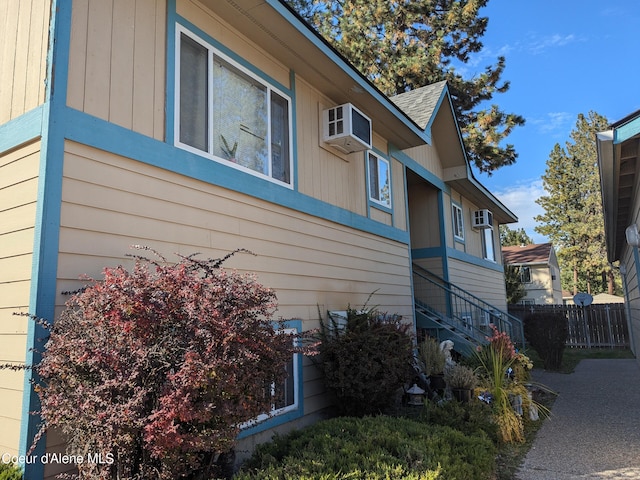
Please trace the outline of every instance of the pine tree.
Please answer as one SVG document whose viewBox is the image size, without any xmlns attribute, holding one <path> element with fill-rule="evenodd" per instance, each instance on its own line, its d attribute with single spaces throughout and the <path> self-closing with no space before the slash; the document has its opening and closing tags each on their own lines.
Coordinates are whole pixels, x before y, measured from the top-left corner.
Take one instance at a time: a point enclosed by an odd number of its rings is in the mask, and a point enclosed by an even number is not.
<svg viewBox="0 0 640 480">
<path fill-rule="evenodd" d="M 606 118 L 594 112 L 590 112 L 587 117 L 581 113 L 564 149 L 556 143 L 547 162 L 547 168 L 542 178 L 544 187 L 548 194 L 538 199 L 537 203 L 543 207 L 545 213 L 534 218 L 540 224 L 534 229 L 539 233 L 549 237 L 558 249 L 558 257 L 561 268 L 563 288 L 574 292 L 585 291 L 589 293 L 614 292 L 614 278 L 612 269 L 607 260 L 605 248 L 604 227 L 595 137 L 596 132 L 606 130 L 608 123 Z"/>
<path fill-rule="evenodd" d="M 520 246 L 529 245 L 534 243 L 523 228 L 512 230 L 506 225 L 500 225 L 499 228 L 501 244 L 503 246 Z"/>
<path fill-rule="evenodd" d="M 467 151 L 471 160 L 480 171 L 490 172 L 516 161 L 517 155 L 512 144 L 502 145 L 502 141 L 510 134 L 514 127 L 524 124 L 524 118 L 518 115 L 504 112 L 496 105 L 485 106 L 495 93 L 508 91 L 509 82 L 502 82 L 501 77 L 505 67 L 505 58 L 500 55 L 494 65 L 486 66 L 483 72 L 465 78 L 454 66 L 468 63 L 472 55 L 481 51 L 483 45 L 480 39 L 487 29 L 488 18 L 479 16 L 479 11 L 489 0 L 345 0 L 337 2 L 330 0 L 287 0 L 290 6 L 295 10 L 385 94 L 391 96 L 443 80 L 447 80 Z"/>
</svg>

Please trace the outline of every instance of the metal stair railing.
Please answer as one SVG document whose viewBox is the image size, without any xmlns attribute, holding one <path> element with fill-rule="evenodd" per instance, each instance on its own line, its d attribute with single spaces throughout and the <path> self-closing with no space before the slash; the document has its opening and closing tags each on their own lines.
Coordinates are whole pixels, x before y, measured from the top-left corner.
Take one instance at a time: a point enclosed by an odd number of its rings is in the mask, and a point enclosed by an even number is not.
<svg viewBox="0 0 640 480">
<path fill-rule="evenodd" d="M 524 346 L 524 334 L 522 322 L 519 318 L 499 309 L 485 301 L 455 285 L 430 271 L 413 264 L 414 296 L 416 307 L 436 312 L 442 320 L 448 322 L 452 327 L 465 332 L 467 336 L 472 338 L 479 344 L 486 343 L 486 337 L 491 335 L 490 324 L 494 324 L 501 332 L 506 332 L 511 338 L 514 343 L 520 346 Z"/>
</svg>

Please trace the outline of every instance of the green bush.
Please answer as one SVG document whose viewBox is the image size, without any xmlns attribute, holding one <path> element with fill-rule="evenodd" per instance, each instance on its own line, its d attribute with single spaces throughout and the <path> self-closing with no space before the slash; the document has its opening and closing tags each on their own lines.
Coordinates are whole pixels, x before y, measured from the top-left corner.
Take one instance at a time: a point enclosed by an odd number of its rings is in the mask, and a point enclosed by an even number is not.
<svg viewBox="0 0 640 480">
<path fill-rule="evenodd" d="M 495 422 L 492 418 L 492 410 L 491 406 L 472 398 L 472 402 L 462 403 L 454 401 L 444 402 L 426 402 L 418 420 L 432 425 L 446 426 L 459 431 L 469 436 L 481 436 L 486 435 L 493 443 L 497 445 L 499 439 L 497 426 Z"/>
<path fill-rule="evenodd" d="M 380 416 L 359 418 L 346 417 L 320 422 L 308 428 L 286 436 L 276 437 L 273 442 L 261 446 L 238 474 L 236 480 L 268 479 L 289 480 L 323 479 L 328 480 L 357 479 L 460 480 L 492 478 L 495 461 L 495 447 L 486 435 L 468 435 L 448 427 L 429 425 L 409 419 Z"/>
<path fill-rule="evenodd" d="M 555 371 L 561 370 L 562 358 L 568 334 L 568 323 L 566 318 L 562 313 L 533 313 L 524 318 L 524 331 L 526 339 L 539 355 L 546 370 Z"/>
<path fill-rule="evenodd" d="M 0 480 L 23 480 L 23 475 L 22 470 L 19 466 L 9 463 L 4 463 L 0 462 Z"/>
<path fill-rule="evenodd" d="M 380 413 L 392 405 L 399 388 L 414 374 L 411 368 L 413 343 L 410 333 L 410 324 L 404 323 L 399 315 L 386 315 L 373 310 L 359 311 L 347 309 L 347 324 L 343 327 L 336 324 L 324 325 L 321 332 L 320 359 L 326 386 L 336 396 L 339 413 L 352 416 L 361 416 Z"/>
</svg>

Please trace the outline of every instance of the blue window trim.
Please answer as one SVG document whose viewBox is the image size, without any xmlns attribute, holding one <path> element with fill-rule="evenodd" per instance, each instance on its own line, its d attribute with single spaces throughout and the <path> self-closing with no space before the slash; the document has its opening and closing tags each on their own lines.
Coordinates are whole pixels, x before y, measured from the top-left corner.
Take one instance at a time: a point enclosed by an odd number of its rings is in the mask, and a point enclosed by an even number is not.
<svg viewBox="0 0 640 480">
<path fill-rule="evenodd" d="M 237 438 L 242 439 L 273 428 L 300 418 L 304 415 L 303 364 L 303 354 L 296 354 L 297 370 L 297 381 L 296 398 L 297 408 L 288 411 L 281 414 L 275 415 L 241 431 Z M 284 328 L 296 330 L 298 333 L 302 332 L 302 320 L 286 320 L 283 325 Z"/>
<path fill-rule="evenodd" d="M 364 158 L 365 178 L 367 182 L 367 200 L 370 209 L 372 207 L 387 213 L 393 215 L 393 175 L 391 161 L 388 155 L 386 155 L 375 148 L 368 150 L 366 149 Z M 377 201 L 371 196 L 371 183 L 369 179 L 369 153 L 385 161 L 389 167 L 389 200 L 390 208 Z"/>
<path fill-rule="evenodd" d="M 294 190 L 297 188 L 297 151 L 296 146 L 292 140 L 296 137 L 295 117 L 292 113 L 296 110 L 295 87 L 295 76 L 290 71 L 289 80 L 291 86 L 286 86 L 251 64 L 205 32 L 182 17 L 176 14 L 175 19 L 170 25 L 169 35 L 173 35 L 171 45 L 173 49 L 168 55 L 172 56 L 169 64 L 173 65 L 172 70 L 167 69 L 167 76 L 173 76 L 171 83 L 172 88 L 171 92 L 167 89 L 166 105 L 167 109 L 166 124 L 167 142 L 179 148 L 187 150 L 204 157 L 211 161 L 220 162 L 228 168 L 236 168 L 245 174 L 257 176 L 263 180 L 276 183 L 286 188 Z M 231 165 L 211 152 L 201 151 L 180 142 L 176 135 L 178 94 L 176 87 L 176 79 L 179 73 L 176 68 L 178 51 L 177 39 L 180 31 L 207 49 L 209 56 L 213 53 L 214 57 L 236 68 L 240 67 L 256 80 L 288 101 L 289 115 L 290 124 L 288 126 L 291 138 L 289 142 L 290 182 L 286 183 L 270 177 L 261 172 L 257 172 L 241 167 Z M 168 136 L 170 131 L 173 136 Z"/>
</svg>

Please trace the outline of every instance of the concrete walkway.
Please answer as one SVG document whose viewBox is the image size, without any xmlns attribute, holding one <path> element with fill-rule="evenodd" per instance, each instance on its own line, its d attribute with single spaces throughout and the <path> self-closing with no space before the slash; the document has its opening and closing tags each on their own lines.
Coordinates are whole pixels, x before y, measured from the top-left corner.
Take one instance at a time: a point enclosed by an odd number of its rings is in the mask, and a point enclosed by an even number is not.
<svg viewBox="0 0 640 480">
<path fill-rule="evenodd" d="M 555 390 L 559 395 L 552 408 L 552 417 L 546 421 L 538 432 L 532 448 L 528 453 L 515 479 L 522 480 L 640 479 L 640 365 L 633 359 L 613 360 L 582 360 L 573 374 L 537 372 L 533 379 Z"/>
</svg>

